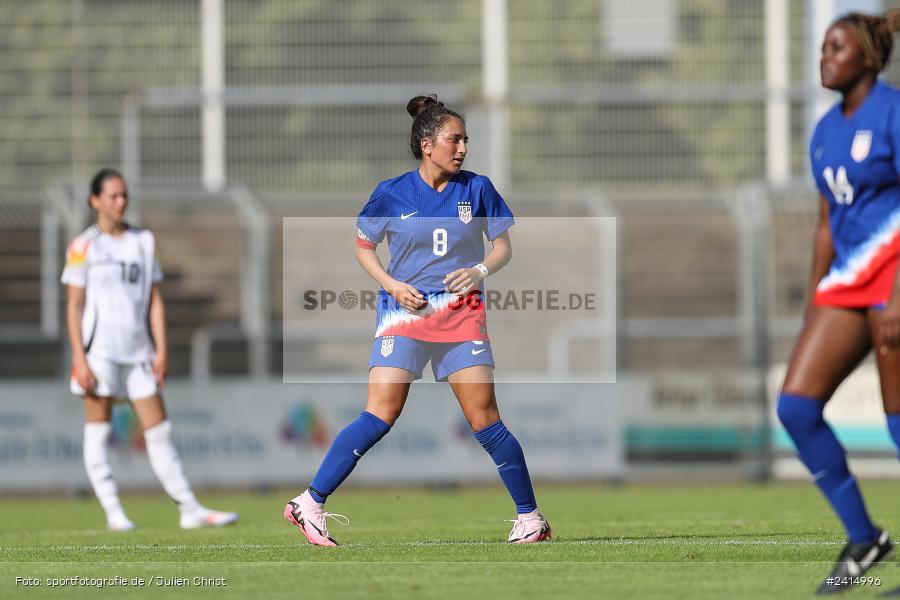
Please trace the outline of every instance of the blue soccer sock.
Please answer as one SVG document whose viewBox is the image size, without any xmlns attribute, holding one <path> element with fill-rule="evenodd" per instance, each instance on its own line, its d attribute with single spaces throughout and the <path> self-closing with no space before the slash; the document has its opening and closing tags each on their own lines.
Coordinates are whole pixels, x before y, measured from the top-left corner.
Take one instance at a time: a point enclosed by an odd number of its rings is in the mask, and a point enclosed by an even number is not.
<svg viewBox="0 0 900 600">
<path fill-rule="evenodd" d="M 887 414 L 886 418 L 889 432 L 896 446 L 900 449 L 900 414 Z"/>
<path fill-rule="evenodd" d="M 793 440 L 801 460 L 813 476 L 816 484 L 825 496 L 844 525 L 851 543 L 867 542 L 877 537 L 877 530 L 870 519 L 856 481 L 849 471 L 844 449 L 823 417 L 825 402 L 818 400 L 782 392 L 779 396 L 777 411 L 779 418 Z"/>
<path fill-rule="evenodd" d="M 475 437 L 492 458 L 499 471 L 500 476 L 516 505 L 518 514 L 525 514 L 536 510 L 537 506 L 530 478 L 521 446 L 512 433 L 508 431 L 502 421 L 497 422 L 480 431 L 474 433 Z"/>
<path fill-rule="evenodd" d="M 359 459 L 389 431 L 390 427 L 386 422 L 371 413 L 363 411 L 358 418 L 349 424 L 335 437 L 329 450 L 315 475 L 309 488 L 310 494 L 316 502 L 324 503 L 326 499 L 349 475 L 355 467 Z"/>
</svg>

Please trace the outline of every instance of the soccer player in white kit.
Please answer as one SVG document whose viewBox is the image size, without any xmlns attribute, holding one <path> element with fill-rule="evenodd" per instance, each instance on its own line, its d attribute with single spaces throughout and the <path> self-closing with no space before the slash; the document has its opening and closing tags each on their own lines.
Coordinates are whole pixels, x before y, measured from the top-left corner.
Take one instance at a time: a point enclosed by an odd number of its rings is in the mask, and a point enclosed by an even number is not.
<svg viewBox="0 0 900 600">
<path fill-rule="evenodd" d="M 136 525 L 124 513 L 107 456 L 107 443 L 111 430 L 111 416 L 114 399 L 124 395 L 130 400 L 142 427 L 151 467 L 165 490 L 179 507 L 181 529 L 228 525 L 238 520 L 237 513 L 215 511 L 202 507 L 192 492 L 171 437 L 171 424 L 167 418 L 161 394 L 168 368 L 164 305 L 160 290 L 162 272 L 156 257 L 154 236 L 150 231 L 128 225 L 123 219 L 129 197 L 123 175 L 112 169 L 103 169 L 92 178 L 89 205 L 96 211 L 97 221 L 73 240 L 68 248 L 61 282 L 67 286 L 67 327 L 73 355 L 71 391 L 84 399 L 85 415 L 83 456 L 89 480 L 106 514 L 108 529 L 116 531 L 132 530 Z"/>
</svg>

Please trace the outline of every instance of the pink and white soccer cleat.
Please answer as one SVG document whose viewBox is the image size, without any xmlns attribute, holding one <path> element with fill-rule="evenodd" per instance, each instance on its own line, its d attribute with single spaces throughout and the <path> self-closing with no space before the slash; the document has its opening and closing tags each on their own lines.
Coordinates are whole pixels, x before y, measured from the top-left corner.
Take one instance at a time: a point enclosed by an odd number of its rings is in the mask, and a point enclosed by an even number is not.
<svg viewBox="0 0 900 600">
<path fill-rule="evenodd" d="M 326 518 L 330 517 L 345 525 L 349 525 L 349 518 L 343 515 L 329 513 L 322 510 L 322 506 L 302 494 L 289 501 L 285 506 L 283 515 L 286 520 L 299 528 L 310 544 L 329 547 L 338 546 L 338 544 L 327 531 Z"/>
<path fill-rule="evenodd" d="M 508 543 L 515 543 L 520 544 L 550 541 L 552 537 L 551 529 L 549 524 L 539 512 L 535 511 L 533 514 L 527 515 L 512 521 L 514 524 L 511 532 L 508 538 Z"/>
<path fill-rule="evenodd" d="M 116 532 L 121 532 L 132 531 L 136 529 L 136 525 L 126 517 L 123 515 L 118 518 L 109 519 L 107 523 L 107 529 Z"/>
<path fill-rule="evenodd" d="M 224 512 L 212 510 L 201 507 L 197 510 L 181 514 L 180 519 L 180 527 L 183 529 L 194 529 L 212 527 L 222 527 L 233 523 L 237 521 L 240 515 L 234 512 Z"/>
</svg>

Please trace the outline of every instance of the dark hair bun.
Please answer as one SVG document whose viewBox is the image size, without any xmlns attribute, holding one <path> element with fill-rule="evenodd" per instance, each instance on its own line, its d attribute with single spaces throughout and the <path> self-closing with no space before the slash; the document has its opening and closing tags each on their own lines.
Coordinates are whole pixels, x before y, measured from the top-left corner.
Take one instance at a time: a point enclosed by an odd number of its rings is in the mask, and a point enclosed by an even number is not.
<svg viewBox="0 0 900 600">
<path fill-rule="evenodd" d="M 429 107 L 433 105 L 440 107 L 444 106 L 443 102 L 439 102 L 436 95 L 422 95 L 412 98 L 407 105 L 407 111 L 410 115 L 414 119 L 421 113 Z"/>
<path fill-rule="evenodd" d="M 888 33 L 892 33 L 900 31 L 900 10 L 896 9 L 891 9 L 886 12 L 884 16 L 884 30 Z"/>
</svg>

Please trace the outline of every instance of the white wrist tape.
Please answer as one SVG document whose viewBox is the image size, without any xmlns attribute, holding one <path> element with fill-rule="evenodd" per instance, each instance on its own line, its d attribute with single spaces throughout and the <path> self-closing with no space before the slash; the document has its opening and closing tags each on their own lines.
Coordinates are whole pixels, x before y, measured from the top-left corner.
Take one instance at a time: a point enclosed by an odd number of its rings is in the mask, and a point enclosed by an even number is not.
<svg viewBox="0 0 900 600">
<path fill-rule="evenodd" d="M 481 274 L 482 275 L 482 279 L 486 278 L 489 274 L 489 270 L 488 269 L 484 264 L 480 263 L 476 265 L 473 268 L 477 269 Z"/>
</svg>

